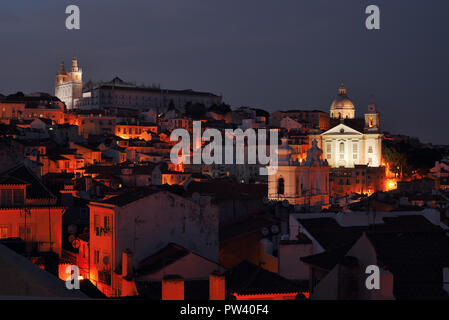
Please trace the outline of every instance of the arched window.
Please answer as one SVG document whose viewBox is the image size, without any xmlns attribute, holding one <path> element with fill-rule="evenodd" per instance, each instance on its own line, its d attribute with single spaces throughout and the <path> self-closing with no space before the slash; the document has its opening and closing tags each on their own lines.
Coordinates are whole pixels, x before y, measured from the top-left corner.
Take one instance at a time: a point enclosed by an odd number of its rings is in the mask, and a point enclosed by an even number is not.
<svg viewBox="0 0 449 320">
<path fill-rule="evenodd" d="M 280 194 L 284 194 L 284 179 L 282 178 L 281 177 L 278 181 L 278 189 L 277 187 L 278 191 L 277 189 L 278 192 L 276 193 Z"/>
</svg>

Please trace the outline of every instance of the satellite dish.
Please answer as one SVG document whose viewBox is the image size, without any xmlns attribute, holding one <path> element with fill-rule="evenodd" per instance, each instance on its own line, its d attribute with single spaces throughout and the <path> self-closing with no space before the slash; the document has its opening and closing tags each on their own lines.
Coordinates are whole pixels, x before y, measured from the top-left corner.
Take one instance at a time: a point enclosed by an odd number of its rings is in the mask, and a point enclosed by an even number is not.
<svg viewBox="0 0 449 320">
<path fill-rule="evenodd" d="M 70 224 L 68 227 L 68 232 L 71 234 L 76 234 L 77 232 L 77 226 L 74 224 Z"/>
<path fill-rule="evenodd" d="M 264 236 L 267 236 L 269 233 L 270 232 L 268 228 L 267 227 L 263 227 L 261 231 Z"/>
<path fill-rule="evenodd" d="M 80 243 L 81 244 L 79 239 L 74 239 L 76 240 L 73 240 L 72 244 L 73 248 L 78 249 L 80 247 Z"/>
<path fill-rule="evenodd" d="M 272 225 L 271 227 L 271 231 L 274 235 L 275 234 L 279 233 L 279 227 L 276 225 Z"/>
</svg>

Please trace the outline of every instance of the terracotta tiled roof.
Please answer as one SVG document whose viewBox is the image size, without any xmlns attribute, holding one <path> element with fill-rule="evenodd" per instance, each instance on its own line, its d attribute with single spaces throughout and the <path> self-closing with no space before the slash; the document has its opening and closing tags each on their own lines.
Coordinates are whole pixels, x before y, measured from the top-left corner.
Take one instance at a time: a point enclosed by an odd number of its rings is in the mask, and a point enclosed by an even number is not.
<svg viewBox="0 0 449 320">
<path fill-rule="evenodd" d="M 166 246 L 154 254 L 142 260 L 139 264 L 137 270 L 138 275 L 151 274 L 162 269 L 167 266 L 188 255 L 190 251 L 179 245 L 171 243 Z"/>
<path fill-rule="evenodd" d="M 26 197 L 30 199 L 52 199 L 56 198 L 40 180 L 34 173 L 23 164 L 19 164 L 12 168 L 0 174 L 0 176 L 7 181 L 11 181 L 13 180 L 18 181 L 22 181 L 27 183 L 26 192 Z"/>
</svg>

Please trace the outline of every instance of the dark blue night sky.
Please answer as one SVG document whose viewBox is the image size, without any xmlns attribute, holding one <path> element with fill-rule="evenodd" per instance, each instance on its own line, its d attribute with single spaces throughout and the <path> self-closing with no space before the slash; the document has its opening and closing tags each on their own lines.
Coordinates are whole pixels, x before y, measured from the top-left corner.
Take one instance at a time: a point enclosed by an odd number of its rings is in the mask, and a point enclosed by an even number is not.
<svg viewBox="0 0 449 320">
<path fill-rule="evenodd" d="M 363 115 L 372 94 L 378 104 L 384 130 L 419 137 L 425 142 L 449 145 L 449 0 L 374 0 L 370 1 L 350 0 L 208 0 L 83 0 L 79 1 L 45 0 L 20 0 L 0 3 L 0 42 L 1 46 L 0 93 L 9 94 L 18 91 L 30 92 L 43 91 L 53 93 L 54 75 L 62 59 L 68 64 L 75 54 L 84 72 L 84 80 L 110 80 L 116 75 L 125 80 L 148 84 L 158 83 L 167 88 L 204 90 L 223 94 L 225 101 L 235 107 L 243 105 L 265 108 L 270 111 L 295 108 L 328 110 L 341 82 L 345 83 L 349 95 L 355 103 L 358 117 Z M 81 12 L 81 31 L 69 31 L 65 29 L 65 7 L 70 4 L 79 5 Z M 381 31 L 368 31 L 365 27 L 365 7 L 371 4 L 377 4 L 381 10 Z"/>
</svg>

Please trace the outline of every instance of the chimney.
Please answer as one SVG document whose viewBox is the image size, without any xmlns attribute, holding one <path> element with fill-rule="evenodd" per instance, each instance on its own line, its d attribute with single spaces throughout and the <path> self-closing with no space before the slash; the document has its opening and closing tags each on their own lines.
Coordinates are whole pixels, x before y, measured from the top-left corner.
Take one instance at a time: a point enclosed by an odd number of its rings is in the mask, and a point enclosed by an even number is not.
<svg viewBox="0 0 449 320">
<path fill-rule="evenodd" d="M 175 275 L 168 275 L 163 278 L 162 283 L 162 300 L 184 300 L 184 280 L 181 276 Z"/>
<path fill-rule="evenodd" d="M 380 289 L 381 291 L 380 293 L 383 299 L 394 299 L 394 277 L 392 273 L 388 271 L 381 269 L 380 282 Z M 447 290 L 444 286 L 443 289 Z"/>
<path fill-rule="evenodd" d="M 125 277 L 130 277 L 133 273 L 133 264 L 132 259 L 133 261 L 133 255 L 131 250 L 130 249 L 126 249 L 122 254 L 122 276 Z"/>
<path fill-rule="evenodd" d="M 217 273 L 219 272 L 214 272 L 210 274 L 209 279 L 209 300 L 225 300 L 225 276 L 222 274 Z"/>
<path fill-rule="evenodd" d="M 67 190 L 67 188 L 63 188 L 65 189 L 60 191 L 61 197 L 61 201 L 62 205 L 68 207 L 72 207 L 73 205 L 73 187 L 72 190 Z"/>
</svg>

